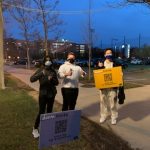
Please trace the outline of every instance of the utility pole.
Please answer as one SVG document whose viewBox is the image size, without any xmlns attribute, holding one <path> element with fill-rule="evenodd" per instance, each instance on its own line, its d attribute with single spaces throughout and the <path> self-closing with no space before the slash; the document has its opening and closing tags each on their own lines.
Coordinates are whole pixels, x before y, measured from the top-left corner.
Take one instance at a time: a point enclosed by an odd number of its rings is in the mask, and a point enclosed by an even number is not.
<svg viewBox="0 0 150 150">
<path fill-rule="evenodd" d="M 92 34 L 91 21 L 91 0 L 89 0 L 89 18 L 88 22 L 89 20 L 88 27 L 89 35 L 88 39 L 89 37 L 88 42 L 89 55 L 89 59 L 88 66 L 89 66 L 88 71 L 88 78 L 90 82 L 91 78 L 91 63 L 92 49 Z"/>
<path fill-rule="evenodd" d="M 5 89 L 4 80 L 4 62 L 3 47 L 3 21 L 2 6 L 2 0 L 0 0 L 0 89 Z"/>
<path fill-rule="evenodd" d="M 139 34 L 139 50 L 141 47 L 141 34 Z"/>
</svg>

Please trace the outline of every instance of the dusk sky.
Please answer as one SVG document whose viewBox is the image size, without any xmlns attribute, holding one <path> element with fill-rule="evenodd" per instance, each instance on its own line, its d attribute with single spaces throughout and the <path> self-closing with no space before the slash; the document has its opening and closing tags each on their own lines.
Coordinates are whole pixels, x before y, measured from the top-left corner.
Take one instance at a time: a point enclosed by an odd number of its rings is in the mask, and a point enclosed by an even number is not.
<svg viewBox="0 0 150 150">
<path fill-rule="evenodd" d="M 141 4 L 133 5 L 126 6 L 118 8 L 111 8 L 107 6 L 107 2 L 112 3 L 114 0 L 92 0 L 92 9 L 96 10 L 98 9 L 99 11 L 92 14 L 92 28 L 95 28 L 94 43 L 95 45 L 100 46 L 101 40 L 102 40 L 103 47 L 107 45 L 110 46 L 112 37 L 113 38 L 118 39 L 117 43 L 119 44 L 123 43 L 124 36 L 126 37 L 126 41 L 129 43 L 138 44 L 138 37 L 140 33 L 141 35 L 141 44 L 148 43 L 149 40 L 150 42 L 150 8 L 146 7 L 146 6 Z M 65 33 L 62 38 L 75 42 L 83 43 L 85 42 L 86 30 L 88 22 L 88 14 L 84 13 L 80 13 L 82 14 L 73 14 L 61 15 L 60 17 L 64 20 L 64 24 L 63 28 L 65 29 Z M 87 10 L 88 8 L 88 0 L 60 0 L 60 2 L 58 10 L 63 11 L 76 11 Z M 14 36 L 19 37 L 18 33 L 15 29 L 14 32 L 15 30 Z M 115 0 L 115 5 L 116 3 L 120 1 L 121 3 L 121 0 Z"/>
</svg>

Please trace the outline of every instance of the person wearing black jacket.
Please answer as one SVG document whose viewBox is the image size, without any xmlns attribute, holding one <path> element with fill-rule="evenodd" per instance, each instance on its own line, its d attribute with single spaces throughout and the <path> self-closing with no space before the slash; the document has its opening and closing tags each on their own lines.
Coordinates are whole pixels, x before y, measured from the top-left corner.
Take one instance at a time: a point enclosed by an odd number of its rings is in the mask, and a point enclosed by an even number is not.
<svg viewBox="0 0 150 150">
<path fill-rule="evenodd" d="M 117 106 L 117 97 L 119 100 L 118 104 L 123 104 L 124 102 L 125 96 L 124 91 L 124 87 L 118 87 L 120 88 L 115 87 L 117 88 L 112 88 L 102 89 L 98 90 L 100 91 L 100 123 L 104 123 L 108 116 L 109 115 L 111 115 L 111 124 L 115 125 L 117 122 L 118 115 Z M 112 68 L 117 66 L 114 60 L 113 59 L 113 54 L 111 49 L 106 49 L 104 53 L 105 58 L 104 62 L 98 62 L 98 68 L 96 69 L 99 69 Z M 117 91 L 119 91 L 118 94 L 117 96 Z"/>
<path fill-rule="evenodd" d="M 40 119 L 40 115 L 45 113 L 45 112 L 47 108 L 47 113 L 51 113 L 52 111 L 55 98 L 55 97 L 57 93 L 56 86 L 57 86 L 59 82 L 58 81 L 57 74 L 53 68 L 52 65 L 52 61 L 51 61 L 48 59 L 47 59 L 43 66 L 44 66 L 39 69 L 31 76 L 30 81 L 32 82 L 39 81 L 40 85 L 39 90 L 39 112 L 36 118 L 34 127 L 32 133 L 35 139 L 39 137 L 38 126 L 39 128 Z"/>
</svg>

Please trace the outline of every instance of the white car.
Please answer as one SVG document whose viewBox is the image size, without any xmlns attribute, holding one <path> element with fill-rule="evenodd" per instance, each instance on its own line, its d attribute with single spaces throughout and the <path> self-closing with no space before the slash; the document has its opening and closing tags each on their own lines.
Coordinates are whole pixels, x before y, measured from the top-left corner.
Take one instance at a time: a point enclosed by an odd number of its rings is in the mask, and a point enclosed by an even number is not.
<svg viewBox="0 0 150 150">
<path fill-rule="evenodd" d="M 142 60 L 136 59 L 133 60 L 132 59 L 130 63 L 133 64 L 137 65 L 142 64 Z"/>
</svg>

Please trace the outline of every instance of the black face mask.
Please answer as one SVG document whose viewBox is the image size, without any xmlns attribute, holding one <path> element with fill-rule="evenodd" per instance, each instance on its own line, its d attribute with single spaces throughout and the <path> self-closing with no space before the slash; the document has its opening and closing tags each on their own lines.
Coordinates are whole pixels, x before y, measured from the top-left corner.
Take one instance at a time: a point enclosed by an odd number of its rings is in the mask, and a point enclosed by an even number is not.
<svg viewBox="0 0 150 150">
<path fill-rule="evenodd" d="M 105 58 L 111 60 L 109 61 L 113 61 L 113 57 L 112 54 L 108 54 L 110 55 L 106 55 Z"/>
<path fill-rule="evenodd" d="M 72 64 L 76 61 L 73 59 L 68 59 L 68 61 Z"/>
</svg>

